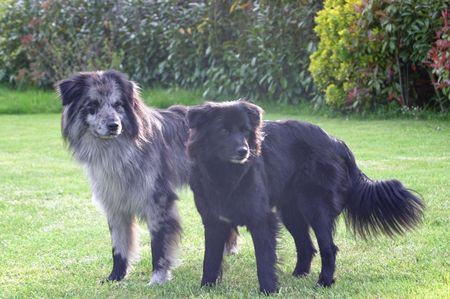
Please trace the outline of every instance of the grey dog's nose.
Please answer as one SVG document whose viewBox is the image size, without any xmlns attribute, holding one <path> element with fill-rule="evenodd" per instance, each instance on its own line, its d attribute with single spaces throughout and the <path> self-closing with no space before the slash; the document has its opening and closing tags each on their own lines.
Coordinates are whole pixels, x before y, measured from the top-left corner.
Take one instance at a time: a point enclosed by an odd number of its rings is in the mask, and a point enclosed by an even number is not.
<svg viewBox="0 0 450 299">
<path fill-rule="evenodd" d="M 119 127 L 119 123 L 117 122 L 111 122 L 107 124 L 108 129 L 111 131 L 117 131 L 118 127 Z"/>
<path fill-rule="evenodd" d="M 245 157 L 247 155 L 248 151 L 247 147 L 241 146 L 243 147 L 238 148 L 237 152 L 240 157 Z"/>
</svg>

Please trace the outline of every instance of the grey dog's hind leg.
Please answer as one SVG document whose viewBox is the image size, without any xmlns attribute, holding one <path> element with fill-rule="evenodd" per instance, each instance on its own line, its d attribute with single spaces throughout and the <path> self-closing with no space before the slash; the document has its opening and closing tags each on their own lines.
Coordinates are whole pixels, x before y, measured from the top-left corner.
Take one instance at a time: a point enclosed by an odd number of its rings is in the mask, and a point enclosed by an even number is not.
<svg viewBox="0 0 450 299">
<path fill-rule="evenodd" d="M 233 227 L 230 231 L 230 234 L 228 239 L 226 243 L 225 242 L 224 254 L 227 255 L 234 255 L 238 253 L 240 248 L 240 235 L 237 227 Z"/>
</svg>

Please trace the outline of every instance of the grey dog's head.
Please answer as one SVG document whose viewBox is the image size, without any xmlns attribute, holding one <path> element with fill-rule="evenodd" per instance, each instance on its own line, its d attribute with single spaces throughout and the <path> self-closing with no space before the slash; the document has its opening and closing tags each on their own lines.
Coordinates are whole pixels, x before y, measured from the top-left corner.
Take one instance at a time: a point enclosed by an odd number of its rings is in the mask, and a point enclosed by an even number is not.
<svg viewBox="0 0 450 299">
<path fill-rule="evenodd" d="M 61 81 L 56 84 L 56 88 L 63 104 L 64 108 L 62 123 L 63 131 L 63 136 L 71 141 L 77 138 L 81 138 L 83 134 L 90 134 L 93 136 L 104 140 L 117 138 L 125 133 L 131 137 L 137 136 L 139 129 L 139 115 L 143 110 L 143 104 L 139 97 L 137 85 L 125 77 L 125 75 L 115 71 L 96 71 L 79 73 L 67 79 Z"/>
</svg>

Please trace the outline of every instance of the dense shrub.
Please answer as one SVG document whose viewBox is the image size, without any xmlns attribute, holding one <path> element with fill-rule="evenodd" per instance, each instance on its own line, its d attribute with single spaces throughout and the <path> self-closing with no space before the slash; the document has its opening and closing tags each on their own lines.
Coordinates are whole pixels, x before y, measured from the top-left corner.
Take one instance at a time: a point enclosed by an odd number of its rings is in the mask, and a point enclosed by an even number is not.
<svg viewBox="0 0 450 299">
<path fill-rule="evenodd" d="M 155 1 L 150 3 L 144 0 L 134 0 L 129 2 L 122 2 L 119 27 L 119 44 L 124 53 L 122 64 L 123 70 L 135 79 L 147 85 L 155 84 L 165 86 L 174 84 L 185 87 L 196 87 L 204 82 L 204 77 L 200 71 L 206 68 L 206 59 L 204 54 L 206 47 L 206 38 L 195 28 L 207 14 L 206 2 L 202 1 L 193 2 L 181 1 Z"/>
<path fill-rule="evenodd" d="M 280 102 L 297 102 L 301 99 L 313 99 L 314 91 L 311 77 L 308 71 L 309 56 L 315 49 L 315 37 L 312 32 L 314 26 L 313 18 L 320 6 L 320 1 L 261 1 L 253 4 L 242 0 L 243 4 L 231 6 L 221 13 L 210 13 L 209 21 L 205 29 L 209 36 L 209 49 L 208 53 L 209 63 L 205 84 L 207 95 L 232 97 L 245 96 L 251 99 L 265 98 L 274 99 Z"/>
<path fill-rule="evenodd" d="M 430 75 L 436 94 L 436 99 L 442 111 L 449 107 L 450 97 L 450 25 L 449 10 L 442 11 L 442 18 L 443 26 L 436 31 L 436 40 L 432 47 L 428 53 L 428 60 L 424 63 L 432 70 Z"/>
<path fill-rule="evenodd" d="M 315 50 L 314 15 L 320 7 L 322 1 L 304 0 L 248 1 L 238 0 L 180 1 L 176 0 L 162 1 L 129 0 L 109 1 L 64 0 L 26 0 L 10 4 L 5 15 L 0 19 L 2 44 L 1 48 L 0 67 L 5 79 L 16 84 L 30 81 L 45 87 L 75 71 L 104 68 L 115 68 L 126 72 L 134 79 L 146 85 L 175 85 L 185 87 L 202 87 L 207 98 L 225 98 L 246 97 L 252 99 L 267 98 L 285 102 L 297 102 L 301 99 L 312 98 L 314 94 L 312 80 L 308 71 L 309 55 Z"/>
<path fill-rule="evenodd" d="M 0 6 L 1 19 L 0 36 L 0 81 L 15 82 L 15 76 L 23 69 L 27 68 L 29 65 L 29 61 L 25 49 L 21 46 L 22 40 L 27 35 L 25 24 L 27 4 L 23 4 L 23 9 L 12 9 L 12 5 L 6 4 Z"/>
<path fill-rule="evenodd" d="M 255 100 L 268 99 L 292 104 L 306 99 L 320 105 L 324 98 L 328 105 L 337 109 L 363 110 L 394 101 L 403 106 L 432 106 L 444 111 L 450 107 L 450 59 L 449 14 L 446 10 L 450 0 L 423 1 L 419 0 L 390 1 L 382 0 L 327 0 L 322 10 L 322 1 L 304 0 L 204 0 L 190 1 L 168 0 L 128 0 L 106 1 L 71 0 L 24 0 L 2 2 L 0 9 L 0 80 L 17 85 L 30 83 L 49 87 L 56 81 L 76 71 L 97 69 L 114 68 L 125 72 L 143 85 L 174 86 L 203 89 L 206 98 L 225 99 L 244 97 Z"/>
<path fill-rule="evenodd" d="M 351 27 L 358 20 L 358 14 L 353 7 L 361 1 L 359 0 L 352 0 L 348 1 L 336 0 L 325 1 L 325 8 L 319 12 L 316 20 L 317 24 L 315 30 L 320 39 L 318 50 L 312 54 L 310 69 L 317 87 L 321 90 L 326 92 L 326 103 L 334 107 L 339 108 L 345 106 L 347 102 L 346 96 L 353 87 L 354 84 L 348 84 L 353 78 L 357 79 L 359 75 L 359 70 L 363 68 L 366 63 L 367 57 L 355 57 L 351 47 L 357 38 L 357 33 Z"/>
<path fill-rule="evenodd" d="M 0 46 L 3 59 L 1 65 L 9 66 L 3 71 L 9 76 L 9 80 L 20 84 L 24 82 L 34 82 L 41 86 L 47 86 L 75 71 L 118 67 L 121 59 L 116 57 L 120 54 L 115 43 L 113 29 L 115 25 L 113 20 L 114 6 L 108 1 L 63 0 L 59 1 L 39 1 L 25 0 L 10 5 L 1 26 L 11 26 L 3 30 L 4 41 Z M 19 64 L 10 59 L 12 53 L 17 53 L 17 58 L 21 59 Z"/>
<path fill-rule="evenodd" d="M 448 13 L 443 13 L 449 4 L 448 0 L 423 1 L 419 0 L 392 1 L 377 0 L 327 0 L 324 9 L 318 14 L 316 31 L 320 39 L 318 50 L 312 55 L 310 68 L 317 87 L 326 93 L 326 102 L 340 109 L 348 108 L 361 109 L 396 100 L 401 106 L 424 105 L 437 106 L 442 112 L 449 108 L 450 102 L 447 89 L 449 56 L 448 51 Z M 435 41 L 437 31 L 439 40 Z"/>
</svg>

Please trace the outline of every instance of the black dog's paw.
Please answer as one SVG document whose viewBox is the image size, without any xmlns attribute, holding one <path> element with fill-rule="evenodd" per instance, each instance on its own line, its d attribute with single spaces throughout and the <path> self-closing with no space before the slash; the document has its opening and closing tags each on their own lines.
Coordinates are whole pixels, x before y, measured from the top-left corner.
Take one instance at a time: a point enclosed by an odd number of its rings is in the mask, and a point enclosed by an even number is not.
<svg viewBox="0 0 450 299">
<path fill-rule="evenodd" d="M 202 281 L 200 287 L 203 288 L 210 288 L 215 286 L 218 282 L 219 281 Z"/>
<path fill-rule="evenodd" d="M 276 286 L 273 286 L 269 287 L 260 287 L 260 292 L 264 294 L 265 295 L 270 295 L 275 294 L 279 292 L 279 288 Z"/>
<path fill-rule="evenodd" d="M 293 270 L 295 271 L 291 274 L 295 277 L 305 277 L 309 275 L 310 273 L 310 271 L 300 270 Z"/>
<path fill-rule="evenodd" d="M 261 282 L 260 283 L 260 289 L 259 287 L 260 292 L 264 294 L 265 295 L 275 294 L 279 292 L 278 283 L 276 279 L 270 279 L 268 280 L 264 280 Z"/>
<path fill-rule="evenodd" d="M 331 287 L 331 286 L 335 281 L 335 279 L 331 277 L 325 277 L 321 275 L 319 278 L 318 283 L 317 281 L 317 286 L 324 287 Z"/>
</svg>

